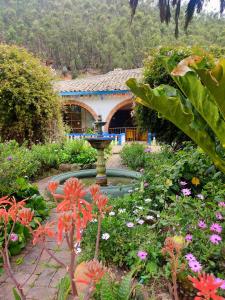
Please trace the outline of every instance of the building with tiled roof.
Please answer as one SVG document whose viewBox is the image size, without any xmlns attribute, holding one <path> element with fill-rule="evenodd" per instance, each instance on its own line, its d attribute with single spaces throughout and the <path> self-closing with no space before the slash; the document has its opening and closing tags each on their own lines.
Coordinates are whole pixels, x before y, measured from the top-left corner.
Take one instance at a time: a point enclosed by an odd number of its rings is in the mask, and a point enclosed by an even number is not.
<svg viewBox="0 0 225 300">
<path fill-rule="evenodd" d="M 64 118 L 66 122 L 71 128 L 73 132 L 85 131 L 93 126 L 94 119 L 95 121 L 98 115 L 102 116 L 103 121 L 106 121 L 105 131 L 114 131 L 118 130 L 123 131 L 123 128 L 130 128 L 134 126 L 132 118 L 133 96 L 126 85 L 126 81 L 130 78 L 135 78 L 141 81 L 142 75 L 142 69 L 138 69 L 129 69 L 131 70 L 116 69 L 105 74 L 86 77 L 84 78 L 79 78 L 72 80 L 62 80 L 55 83 L 54 87 L 63 98 L 63 102 L 65 107 L 65 111 Z"/>
</svg>

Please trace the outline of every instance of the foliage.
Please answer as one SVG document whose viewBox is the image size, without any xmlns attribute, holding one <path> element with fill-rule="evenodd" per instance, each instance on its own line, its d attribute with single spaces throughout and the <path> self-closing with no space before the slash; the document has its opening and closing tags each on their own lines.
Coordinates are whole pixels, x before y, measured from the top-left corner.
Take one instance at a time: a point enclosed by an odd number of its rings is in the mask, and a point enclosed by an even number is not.
<svg viewBox="0 0 225 300">
<path fill-rule="evenodd" d="M 31 143 L 43 142 L 52 138 L 59 136 L 62 125 L 59 100 L 53 90 L 52 83 L 52 76 L 47 67 L 42 66 L 40 61 L 29 53 L 24 49 L 14 46 L 0 45 L 0 60 L 1 72 L 0 81 L 1 85 L 0 96 L 1 100 L 0 105 L 0 132 L 2 140 L 8 140 L 13 139 L 17 140 L 20 144 L 27 140 Z"/>
<path fill-rule="evenodd" d="M 224 145 L 224 136 L 225 128 L 224 115 L 225 109 L 222 101 L 224 94 L 224 77 L 222 71 L 225 64 L 224 58 L 216 62 L 207 53 L 200 56 L 191 56 L 181 61 L 174 70 L 175 64 L 173 57 L 164 58 L 165 64 L 170 72 L 173 70 L 172 77 L 179 89 L 173 87 L 168 85 L 162 85 L 152 90 L 148 85 L 139 84 L 133 79 L 128 80 L 128 84 L 134 94 L 138 97 L 137 101 L 142 104 L 156 110 L 178 127 L 203 149 L 209 156 L 218 168 L 225 172 L 225 168 L 224 153 L 223 149 Z M 206 111 L 205 107 L 209 108 Z"/>
<path fill-rule="evenodd" d="M 29 208 L 34 214 L 34 219 L 30 224 L 33 229 L 37 226 L 37 222 L 41 222 L 46 219 L 49 213 L 49 209 L 45 200 L 39 193 L 38 188 L 32 185 L 22 178 L 17 179 L 17 192 L 13 194 L 17 202 L 19 202 L 26 198 L 26 202 L 24 207 Z M 18 236 L 17 241 L 11 241 L 9 244 L 9 251 L 10 255 L 16 255 L 20 253 L 22 249 L 26 246 L 27 242 L 30 237 L 30 233 L 26 226 L 25 226 L 20 223 L 16 223 L 12 232 Z M 4 239 L 4 232 L 0 229 L 0 240 Z M 8 231 L 10 232 L 13 223 L 9 223 Z"/>
<path fill-rule="evenodd" d="M 179 17 L 180 17 L 182 1 L 180 0 L 176 1 L 173 0 L 165 2 L 163 1 L 159 1 L 160 18 L 161 22 L 165 22 L 167 25 L 170 21 L 171 17 L 171 6 L 176 9 L 175 10 L 174 18 L 175 20 L 175 36 L 178 37 L 179 31 Z M 195 12 L 199 13 L 203 10 L 204 2 L 208 2 L 203 0 L 202 1 L 196 0 L 189 0 L 187 4 L 185 20 L 185 25 L 184 27 L 186 31 L 188 27 L 188 26 L 191 21 L 193 17 Z M 138 0 L 129 0 L 130 5 L 131 9 L 131 18 L 133 18 L 135 14 L 138 4 Z M 217 0 L 220 4 L 220 13 L 222 14 L 225 8 L 225 0 Z"/>
<path fill-rule="evenodd" d="M 154 88 L 162 84 L 162 85 L 166 84 L 175 87 L 180 90 L 182 90 L 173 80 L 169 71 L 165 64 L 165 57 L 170 56 L 170 60 L 175 64 L 179 63 L 183 59 L 195 53 L 199 53 L 198 47 L 181 47 L 168 46 L 152 49 L 149 53 L 149 57 L 145 60 L 144 67 L 144 82 L 150 85 L 151 88 Z M 190 139 L 183 132 L 172 123 L 165 119 L 160 113 L 138 103 L 135 107 L 135 117 L 138 127 L 149 130 L 151 132 L 156 133 L 157 139 L 167 143 L 175 143 L 179 145 L 182 141 Z M 225 53 L 225 49 L 217 47 L 204 47 L 207 51 L 213 55 L 218 58 L 222 57 Z"/>
<path fill-rule="evenodd" d="M 50 0 L 46 1 L 30 0 L 20 0 L 19 5 L 14 1 L 3 1 L 0 5 L 1 39 L 9 44 L 23 45 L 45 61 L 53 63 L 53 67 L 62 70 L 64 66 L 72 71 L 73 76 L 77 76 L 79 72 L 91 71 L 104 72 L 117 68 L 129 69 L 142 66 L 142 62 L 149 50 L 160 45 L 174 44 L 191 45 L 196 43 L 202 46 L 215 44 L 225 46 L 224 32 L 225 23 L 223 18 L 219 19 L 215 12 L 200 15 L 197 20 L 193 20 L 188 36 L 182 31 L 178 41 L 173 37 L 173 23 L 168 26 L 160 23 L 158 9 L 151 1 L 139 1 L 139 6 L 134 20 L 131 26 L 129 21 L 130 11 L 128 1 L 104 0 Z M 184 19 L 184 11 L 182 8 L 181 12 L 182 22 Z"/>
<path fill-rule="evenodd" d="M 140 299 L 135 297 L 136 291 L 137 290 L 141 291 L 142 285 L 137 283 L 134 283 L 134 277 L 133 279 L 134 271 L 130 271 L 132 272 L 127 273 L 121 281 L 121 282 L 117 283 L 113 280 L 109 274 L 105 274 L 105 275 L 101 280 L 96 289 L 95 298 L 95 299 L 102 300 L 112 300 L 116 299 L 121 300 L 138 299 Z M 140 292 L 138 297 L 142 297 L 141 300 L 145 296 Z"/>
<path fill-rule="evenodd" d="M 225 279 L 222 272 L 224 265 L 224 259 L 222 254 L 224 250 L 224 228 L 221 235 L 222 241 L 218 246 L 209 241 L 211 231 L 209 227 L 214 223 L 218 222 L 224 227 L 222 222 L 216 219 L 216 213 L 220 213 L 224 219 L 224 207 L 218 207 L 219 202 L 224 201 L 224 174 L 214 168 L 209 158 L 204 152 L 189 142 L 180 151 L 174 152 L 167 146 L 160 153 L 147 153 L 145 165 L 139 188 L 135 189 L 131 194 L 119 199 L 111 199 L 112 211 L 102 220 L 102 225 L 99 256 L 103 262 L 130 269 L 140 266 L 138 277 L 146 283 L 152 277 L 156 278 L 162 276 L 170 278 L 170 266 L 163 257 L 161 251 L 166 237 L 180 236 L 184 239 L 189 234 L 193 235 L 193 240 L 185 245 L 183 254 L 193 253 L 200 262 L 204 271 Z M 93 221 L 88 227 L 84 236 L 82 245 L 86 250 L 82 257 L 84 259 L 90 259 L 89 255 L 93 250 L 92 244 L 97 231 L 97 224 Z M 185 258 L 181 257 L 180 262 L 184 268 L 182 272 L 185 278 L 189 274 L 193 274 Z M 204 219 L 207 225 L 207 230 L 200 230 L 197 223 Z M 137 256 L 139 251 L 145 251 L 147 255 L 147 260 L 142 260 Z"/>
<path fill-rule="evenodd" d="M 146 159 L 145 158 L 145 147 L 143 144 L 133 143 L 130 145 L 125 145 L 122 150 L 120 154 L 122 159 L 123 163 L 132 169 L 137 170 L 144 167 Z"/>
<path fill-rule="evenodd" d="M 15 141 L 11 141 L 3 143 L 0 143 L 0 162 L 1 166 L 0 171 L 0 195 L 15 193 L 20 187 L 21 182 L 21 178 L 32 180 L 44 174 L 44 173 L 52 168 L 58 168 L 61 163 L 77 163 L 83 165 L 92 163 L 96 161 L 96 152 L 89 144 L 82 140 L 67 141 L 65 140 L 64 142 L 33 145 L 32 148 L 27 148 L 25 144 L 21 146 Z"/>
</svg>

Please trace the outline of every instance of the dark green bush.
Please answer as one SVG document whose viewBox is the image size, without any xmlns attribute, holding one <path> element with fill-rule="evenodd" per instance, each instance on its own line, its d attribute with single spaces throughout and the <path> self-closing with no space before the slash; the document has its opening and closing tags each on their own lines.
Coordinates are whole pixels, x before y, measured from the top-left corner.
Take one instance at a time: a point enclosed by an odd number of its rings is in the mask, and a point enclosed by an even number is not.
<svg viewBox="0 0 225 300">
<path fill-rule="evenodd" d="M 49 69 L 42 64 L 41 61 L 36 58 L 25 49 L 14 46 L 10 46 L 2 44 L 0 47 L 0 66 L 1 70 L 0 77 L 0 83 L 1 87 L 0 92 L 0 135 L 3 140 L 8 140 L 13 139 L 17 140 L 20 144 L 27 140 L 31 143 L 44 142 L 49 139 L 58 137 L 62 130 L 62 122 L 60 110 L 60 101 L 53 89 L 52 83 L 53 77 Z"/>
</svg>

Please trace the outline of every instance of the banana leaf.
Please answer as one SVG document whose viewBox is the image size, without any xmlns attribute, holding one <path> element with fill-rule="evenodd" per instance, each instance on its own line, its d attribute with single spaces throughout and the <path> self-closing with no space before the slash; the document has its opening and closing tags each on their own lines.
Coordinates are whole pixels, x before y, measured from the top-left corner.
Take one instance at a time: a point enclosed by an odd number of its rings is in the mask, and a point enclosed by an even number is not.
<svg viewBox="0 0 225 300">
<path fill-rule="evenodd" d="M 220 157 L 216 151 L 216 146 L 215 141 L 210 133 L 209 127 L 207 123 L 193 106 L 191 102 L 180 94 L 175 88 L 165 85 L 152 89 L 146 84 L 139 83 L 134 79 L 132 78 L 127 81 L 127 85 L 136 97 L 136 101 L 141 104 L 157 111 L 165 118 L 172 122 L 194 141 L 197 144 L 210 156 L 214 163 L 221 171 L 225 172 L 225 161 Z"/>
<path fill-rule="evenodd" d="M 194 107 L 210 127 L 221 143 L 221 144 L 225 146 L 225 123 L 224 119 L 221 115 L 220 109 L 219 109 L 215 98 L 212 94 L 208 88 L 208 83 L 206 86 L 199 77 L 199 74 L 195 71 L 198 66 L 203 66 L 202 58 L 196 56 L 187 58 L 180 62 L 177 67 L 173 70 L 171 74 L 173 79 L 186 97 L 187 97 Z M 225 81 L 224 83 L 223 90 L 225 94 Z M 225 97 L 224 99 L 224 109 L 225 107 Z M 199 71 L 203 74 L 203 70 Z M 214 80 L 214 84 L 216 84 L 216 80 Z"/>
</svg>

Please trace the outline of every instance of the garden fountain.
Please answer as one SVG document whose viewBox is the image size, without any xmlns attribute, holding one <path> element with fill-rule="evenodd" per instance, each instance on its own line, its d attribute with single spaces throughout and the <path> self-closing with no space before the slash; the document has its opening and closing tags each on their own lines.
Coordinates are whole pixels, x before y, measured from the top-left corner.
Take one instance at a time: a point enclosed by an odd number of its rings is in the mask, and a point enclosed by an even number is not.
<svg viewBox="0 0 225 300">
<path fill-rule="evenodd" d="M 59 186 L 56 193 L 62 193 L 63 187 L 64 182 L 71 177 L 75 177 L 81 180 L 87 187 L 95 183 L 101 186 L 101 191 L 109 196 L 116 197 L 122 196 L 128 193 L 133 189 L 141 175 L 140 173 L 128 170 L 118 169 L 106 169 L 106 164 L 104 155 L 104 151 L 110 144 L 114 138 L 108 136 L 104 136 L 102 128 L 107 122 L 103 122 L 101 116 L 98 116 L 98 120 L 94 123 L 96 130 L 96 134 L 86 139 L 90 144 L 93 148 L 97 150 L 97 156 L 96 169 L 91 169 L 72 172 L 63 173 L 55 176 L 51 178 L 51 181 L 55 181 L 59 182 Z M 88 192 L 86 198 L 88 200 L 91 198 Z"/>
</svg>

